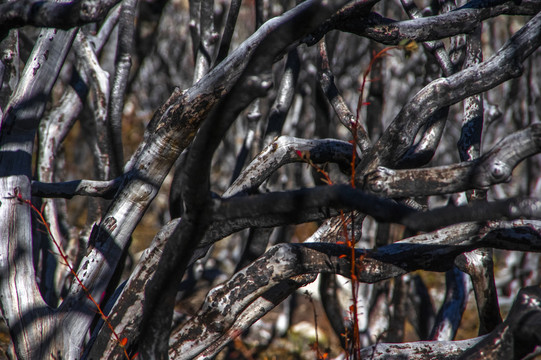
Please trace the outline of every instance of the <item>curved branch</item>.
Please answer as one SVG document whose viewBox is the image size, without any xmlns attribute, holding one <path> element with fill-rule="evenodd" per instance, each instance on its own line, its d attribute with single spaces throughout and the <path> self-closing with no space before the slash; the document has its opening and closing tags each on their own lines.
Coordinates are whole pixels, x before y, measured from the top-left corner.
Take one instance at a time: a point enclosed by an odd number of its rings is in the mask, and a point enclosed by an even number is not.
<svg viewBox="0 0 541 360">
<path fill-rule="evenodd" d="M 65 182 L 49 183 L 37 181 L 32 181 L 32 196 L 47 198 L 63 198 L 70 199 L 74 196 L 78 195 L 81 196 L 100 197 L 106 199 L 112 199 L 122 183 L 125 177 L 119 177 L 108 181 L 84 180 L 77 180 Z"/>
<path fill-rule="evenodd" d="M 109 100 L 107 104 L 107 129 L 109 133 L 109 138 L 111 142 L 111 175 L 114 177 L 119 176 L 122 172 L 124 161 L 122 141 L 122 114 L 124 106 L 124 98 L 132 63 L 132 56 L 134 40 L 135 26 L 135 16 L 137 0 L 128 0 L 123 2 L 120 12 L 118 36 L 117 46 L 115 58 L 115 71 L 109 95 Z"/>
<path fill-rule="evenodd" d="M 187 359 L 191 359 L 206 349 L 208 343 L 222 335 L 224 329 L 230 328 L 235 322 L 237 318 L 251 303 L 270 289 L 281 282 L 295 275 L 295 270 L 293 265 L 297 254 L 290 253 L 288 245 L 282 246 L 275 246 L 270 249 L 261 257 L 246 268 L 238 272 L 226 283 L 210 291 L 201 310 L 171 339 L 171 345 L 170 358 L 176 358 L 180 356 Z"/>
<path fill-rule="evenodd" d="M 313 45 L 329 30 L 335 29 L 363 36 L 387 45 L 397 45 L 402 40 L 406 39 L 420 42 L 440 40 L 457 35 L 470 33 L 484 20 L 501 15 L 536 15 L 541 9 L 541 5 L 537 0 L 522 0 L 520 4 L 510 1 L 494 6 L 475 0 L 457 9 L 440 15 L 402 21 L 397 21 L 383 17 L 374 12 L 361 16 L 353 12 L 348 13 L 344 12 L 340 17 L 336 16 L 323 26 L 306 41 L 308 45 Z"/>
<path fill-rule="evenodd" d="M 541 333 L 541 290 L 538 285 L 521 289 L 505 321 L 476 345 L 467 350 L 459 359 L 463 360 L 486 359 L 522 359 L 526 355 L 531 352 L 540 344 L 539 334 Z"/>
<path fill-rule="evenodd" d="M 361 182 L 366 174 L 373 171 L 379 166 L 392 166 L 400 160 L 410 147 L 420 129 L 437 109 L 453 104 L 470 96 L 486 91 L 507 80 L 522 75 L 522 63 L 541 43 L 541 13 L 539 13 L 517 32 L 513 36 L 497 53 L 488 60 L 478 65 L 472 66 L 446 78 L 441 78 L 432 82 L 417 93 L 402 109 L 383 135 L 357 167 L 357 181 Z"/>
<path fill-rule="evenodd" d="M 447 119 L 450 107 L 446 106 L 435 111 L 429 118 L 423 128 L 423 132 L 421 140 L 409 149 L 396 166 L 398 168 L 410 168 L 422 166 L 429 162 L 432 158 L 440 142 Z M 447 53 L 443 42 L 438 39 L 433 41 L 426 41 L 422 43 L 425 50 L 434 56 L 445 77 L 452 75 L 456 72 L 450 57 Z M 402 0 L 402 6 L 410 18 L 415 19 L 422 18 L 422 14 L 415 4 L 412 0 Z"/>
<path fill-rule="evenodd" d="M 482 249 L 482 248 L 460 255 L 455 262 L 459 268 L 470 276 L 477 303 L 477 310 L 479 317 L 479 335 L 484 335 L 491 331 L 502 322 L 498 300 L 497 291 L 494 278 L 494 268 L 493 253 L 492 249 Z"/>
<path fill-rule="evenodd" d="M 204 351 L 209 342 L 216 339 L 234 324 L 238 316 L 269 289 L 285 280 L 298 275 L 324 272 L 335 273 L 351 278 L 350 248 L 342 245 L 317 243 L 289 244 L 284 243 L 272 247 L 262 256 L 247 267 L 237 273 L 227 282 L 213 289 L 208 295 L 200 311 L 172 338 L 170 356 L 177 357 L 182 354 L 183 358 L 191 358 Z M 473 223 L 459 225 L 430 234 L 424 234 L 374 250 L 356 250 L 358 268 L 357 279 L 362 282 L 375 282 L 419 269 L 438 271 L 444 271 L 452 267 L 457 255 L 477 247 L 494 247 L 520 250 L 527 247 L 532 251 L 541 251 L 540 222 L 533 222 L 525 226 L 521 222 L 513 223 L 501 222 L 485 228 Z M 523 238 L 521 243 L 508 239 L 502 231 L 516 232 Z M 525 236 L 524 231 L 529 232 L 529 236 Z M 480 237 L 480 233 L 486 234 Z"/>
<path fill-rule="evenodd" d="M 107 105 L 109 101 L 109 92 L 110 86 L 109 77 L 109 73 L 100 66 L 97 55 L 94 50 L 90 42 L 81 31 L 76 38 L 74 44 L 74 50 L 77 56 L 79 75 L 85 84 L 89 84 L 88 91 L 91 93 L 89 105 L 91 111 L 83 113 L 82 124 L 87 131 L 95 135 L 87 137 L 88 142 L 94 158 L 94 168 L 95 176 L 101 180 L 107 180 L 111 178 L 112 141 L 111 137 L 107 130 Z"/>
<path fill-rule="evenodd" d="M 37 0 L 21 0 L 19 1 L 7 2 L 0 5 L 0 38 L 3 38 L 3 33 L 10 29 L 27 25 L 52 28 L 67 29 L 85 24 L 102 20 L 107 14 L 111 8 L 117 4 L 121 0 L 103 0 L 97 1 L 91 0 L 87 0 L 68 2 L 61 2 Z"/>
<path fill-rule="evenodd" d="M 86 97 L 86 91 L 75 92 L 75 87 L 84 88 L 76 78 L 81 79 L 76 76 L 72 76 L 71 86 L 63 94 L 58 105 L 49 111 L 40 121 L 38 133 L 38 145 L 36 171 L 36 178 L 43 182 L 54 182 L 58 177 L 55 165 L 60 147 L 74 124 L 77 117 L 82 109 L 81 97 Z M 62 283 L 61 278 L 65 276 L 66 267 L 58 266 L 57 261 L 60 257 L 57 249 L 48 236 L 46 242 L 47 251 L 43 253 L 42 263 L 45 270 L 42 275 L 40 287 L 44 298 L 49 305 L 54 306 L 58 303 L 60 288 Z M 52 237 L 60 244 L 66 244 L 66 240 L 60 224 L 59 215 L 62 211 L 57 200 L 49 199 L 42 199 L 43 216 L 48 224 Z"/>
<path fill-rule="evenodd" d="M 389 360 L 389 354 L 393 354 L 397 358 L 406 358 L 410 360 L 424 360 L 429 357 L 435 359 L 441 359 L 455 357 L 462 355 L 468 349 L 482 341 L 486 337 L 476 337 L 478 338 L 456 341 L 424 341 L 405 343 L 378 343 L 362 349 L 360 354 L 362 359 L 381 360 Z"/>
<path fill-rule="evenodd" d="M 383 167 L 379 167 L 365 177 L 366 188 L 375 194 L 391 197 L 399 197 L 420 196 L 453 193 L 474 189 L 486 189 L 492 185 L 508 181 L 512 175 L 513 170 L 523 159 L 541 152 L 541 124 L 534 124 L 522 130 L 514 133 L 504 138 L 487 153 L 474 160 L 451 165 L 431 168 L 399 170 L 393 170 Z"/>
<path fill-rule="evenodd" d="M 295 291 L 301 287 L 314 281 L 317 276 L 313 274 L 303 276 L 299 276 L 292 279 L 287 279 L 273 287 L 255 300 L 243 311 L 238 315 L 235 321 L 227 331 L 224 331 L 222 336 L 215 340 L 211 339 L 207 339 L 208 346 L 198 357 L 198 359 L 214 359 L 215 355 L 234 339 L 243 333 L 252 325 L 263 316 L 273 309 Z M 170 354 L 175 354 L 174 345 L 171 349 Z"/>
<path fill-rule="evenodd" d="M 331 70 L 326 47 L 325 39 L 321 39 L 318 45 L 318 81 L 323 92 L 332 106 L 339 120 L 346 129 L 351 132 L 353 131 L 352 127 L 355 121 L 355 116 L 346 103 L 335 84 L 334 80 L 334 76 Z M 367 133 L 362 124 L 357 124 L 357 142 L 360 148 L 363 152 L 367 151 L 371 146 L 371 142 Z"/>
<path fill-rule="evenodd" d="M 350 168 L 352 151 L 351 144 L 345 141 L 330 139 L 304 139 L 287 136 L 281 136 L 263 149 L 263 150 L 245 169 L 223 195 L 224 199 L 242 193 L 248 193 L 253 192 L 273 173 L 280 167 L 288 163 L 304 161 L 299 156 L 297 152 L 298 151 L 308 156 L 315 163 L 333 162 L 337 163 L 343 169 Z"/>
</svg>

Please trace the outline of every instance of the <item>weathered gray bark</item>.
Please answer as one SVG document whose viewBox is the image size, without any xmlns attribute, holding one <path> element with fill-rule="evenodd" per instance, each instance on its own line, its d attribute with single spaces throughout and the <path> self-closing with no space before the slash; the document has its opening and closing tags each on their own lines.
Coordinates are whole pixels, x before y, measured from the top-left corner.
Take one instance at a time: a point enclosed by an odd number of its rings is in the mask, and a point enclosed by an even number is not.
<svg viewBox="0 0 541 360">
<path fill-rule="evenodd" d="M 265 56 L 272 61 L 292 42 L 303 32 L 285 34 L 291 27 L 294 21 L 302 21 L 307 23 L 308 29 L 315 26 L 329 13 L 329 9 L 316 2 L 307 2 L 282 16 L 268 22 L 239 48 L 192 87 L 183 93 L 176 92 L 157 113 L 149 125 L 146 142 L 140 146 L 134 157 L 131 177 L 121 190 L 120 199 L 129 198 L 136 194 L 140 194 L 129 211 L 129 216 L 133 221 L 123 221 L 125 206 L 122 201 L 114 201 L 102 224 L 106 225 L 97 236 L 96 244 L 116 241 L 120 250 L 125 246 L 127 238 L 137 223 L 145 208 L 154 196 L 174 161 L 191 140 L 200 124 L 213 106 L 233 88 L 244 67 L 249 66 L 256 67 L 250 60 L 250 56 L 261 56 L 267 50 L 266 46 L 271 46 L 272 52 Z M 169 272 L 180 265 L 181 272 L 187 264 L 187 257 L 197 244 L 198 238 L 203 235 L 205 228 L 200 230 L 198 222 L 206 207 L 204 199 L 198 198 L 191 209 L 194 213 L 193 218 L 185 217 L 176 230 L 176 236 L 180 235 L 175 246 L 171 240 L 168 244 L 175 247 L 163 253 L 174 257 L 168 261 L 161 260 L 162 267 L 153 274 L 158 289 L 167 286 L 176 288 L 175 284 L 167 284 Z M 105 264 L 118 261 L 118 252 L 116 256 L 99 265 L 94 271 L 99 272 L 99 279 L 112 270 Z M 167 332 L 167 317 L 162 319 L 163 314 L 153 317 L 145 313 L 146 321 L 159 321 L 158 326 Z M 99 250 L 87 257 L 91 263 L 96 263 L 96 257 L 105 252 L 110 257 L 111 248 Z M 147 356 L 163 354 L 163 348 L 149 348 Z M 137 327 L 128 339 L 135 342 L 141 330 Z M 205 176 L 199 177 L 190 171 L 192 181 L 204 181 Z M 145 310 L 151 312 L 157 308 L 145 302 Z M 144 299 L 151 303 L 158 300 L 159 293 L 155 293 L 152 299 Z M 142 187 L 147 188 L 147 196 L 141 199 Z M 153 184 L 145 183 L 144 179 L 153 179 Z M 202 166 L 198 168 L 204 173 L 206 167 Z M 114 222 L 109 227 L 107 218 Z M 111 339 L 108 333 L 104 333 L 105 338 Z M 276 39 L 282 35 L 281 44 Z M 124 223 L 120 229 L 116 223 Z M 158 339 L 164 338 L 155 333 Z M 192 201 L 189 196 L 185 201 Z M 182 266 L 178 261 L 185 261 Z M 125 232 L 128 227 L 131 231 Z"/>
<path fill-rule="evenodd" d="M 0 259 L 3 276 L 8 279 L 0 284 L 2 313 L 8 324 L 18 357 L 32 359 L 44 358 L 62 351 L 63 344 L 43 341 L 54 336 L 58 331 L 58 319 L 55 312 L 46 305 L 35 281 L 35 275 L 32 245 L 32 231 L 31 210 L 28 204 L 21 202 L 18 198 L 30 200 L 30 185 L 31 163 L 35 135 L 50 93 L 77 31 L 42 30 L 39 35 L 39 39 L 23 72 L 16 90 L 6 107 L 0 128 L 0 156 L 2 185 L 0 189 L 3 198 L 0 208 L 3 214 L 1 218 L 2 248 Z"/>
<path fill-rule="evenodd" d="M 172 41 L 164 52 L 159 29 L 170 28 L 164 8 L 187 12 L 184 3 L 160 1 L 138 5 L 130 0 L 112 10 L 117 1 L 66 3 L 23 1 L 0 4 L 0 198 L 0 305 L 19 359 L 125 358 L 138 353 L 141 358 L 211 358 L 298 288 L 314 280 L 318 273 L 343 275 L 371 285 L 418 270 L 449 273 L 447 297 L 436 318 L 433 312 L 414 325 L 422 338 L 453 339 L 465 306 L 467 285 L 457 267 L 471 275 L 483 337 L 460 342 L 385 344 L 354 351 L 353 357 L 393 355 L 474 358 L 479 350 L 492 357 L 523 357 L 538 344 L 539 295 L 536 287 L 521 291 L 508 318 L 501 325 L 491 249 L 523 251 L 538 259 L 541 252 L 541 200 L 535 198 L 540 166 L 533 156 L 541 152 L 541 126 L 532 123 L 540 96 L 535 71 L 536 50 L 541 44 L 541 7 L 537 1 L 507 2 L 473 1 L 455 10 L 452 2 L 430 4 L 430 9 L 417 9 L 412 1 L 401 2 L 411 20 L 393 21 L 374 12 L 377 0 L 351 2 L 307 1 L 297 4 L 254 2 L 255 29 L 243 34 L 234 24 L 243 16 L 241 3 L 233 0 L 222 32 L 224 1 L 189 1 L 194 55 L 192 64 L 165 53 L 177 54 L 180 47 Z M 171 329 L 179 285 L 186 269 L 217 243 L 248 227 L 259 241 L 248 246 L 229 279 L 211 290 L 191 318 Z M 112 295 L 134 231 L 166 182 L 168 174 L 183 150 L 187 152 L 178 172 L 181 217 L 165 223 L 124 283 Z M 374 113 L 363 120 L 364 102 L 354 90 L 360 62 L 371 59 L 363 50 L 380 48 L 366 39 L 386 44 L 399 44 L 404 38 L 423 43 L 424 54 L 406 52 L 414 58 L 409 69 L 389 67 L 381 58 L 370 80 L 377 81 L 401 73 L 422 79 L 400 94 L 393 82 L 371 86 Z M 370 345 L 386 332 L 389 342 L 402 339 L 406 314 L 407 280 L 396 280 L 395 286 L 382 285 L 383 292 L 361 295 L 369 305 L 361 339 Z M 84 142 L 93 161 L 93 179 L 62 181 L 62 146 L 79 118 Z M 66 235 L 77 232 L 64 226 L 68 213 L 59 203 L 78 195 L 96 198 L 100 208 L 87 207 L 87 230 L 72 239 L 82 247 L 67 257 L 79 275 L 76 280 L 59 259 L 60 248 L 67 252 Z M 138 90 L 148 91 L 161 100 L 131 158 L 124 164 L 122 129 L 138 112 Z M 490 46 L 495 55 L 482 62 L 480 47 L 481 23 L 503 14 L 533 16 L 503 44 L 499 36 Z M 161 89 L 143 89 L 132 84 L 152 83 L 141 62 L 152 57 L 134 38 L 155 38 L 169 82 Z M 275 239 L 279 244 L 266 249 L 274 227 L 306 223 L 319 222 L 319 228 L 305 243 L 290 243 L 290 238 Z M 483 119 L 483 94 L 504 82 L 508 96 L 503 105 L 506 127 L 513 120 L 512 130 L 498 126 L 495 107 L 486 100 L 487 117 Z M 33 34 L 19 37 L 16 29 L 24 25 L 56 27 L 40 31 L 29 57 L 25 50 Z M 470 203 L 441 207 L 426 200 L 466 192 Z M 450 145 L 457 110 L 450 106 L 464 100 L 460 142 Z M 332 29 L 366 38 L 362 46 L 351 46 L 337 33 L 324 37 Z M 341 314 L 336 295 L 323 286 L 328 313 Z M 35 234 L 45 228 L 29 203 L 44 205 L 43 214 L 53 237 Z M 506 193 L 498 184 L 523 178 L 525 191 Z M 439 152 L 455 153 L 458 146 L 460 162 L 446 158 L 421 169 Z M 235 123 L 248 118 L 248 133 L 234 139 Z M 507 104 L 520 86 L 525 100 L 509 111 Z M 351 249 L 342 244 L 350 240 L 359 244 L 354 253 L 358 266 L 352 275 Z M 490 151 L 481 151 L 481 135 L 489 126 L 498 127 L 487 135 Z M 93 300 L 108 308 L 107 325 L 97 314 Z M 288 163 L 299 170 L 299 163 L 308 163 L 314 173 L 283 170 Z M 244 168 L 247 153 L 265 145 L 263 151 Z M 321 173 L 338 185 L 319 186 Z M 193 73 L 174 70 L 176 64 L 193 66 Z M 333 324 L 339 333 L 350 326 L 339 320 Z M 380 223 L 375 236 L 366 226 L 372 222 Z M 181 77 L 191 79 L 176 88 L 169 87 Z M 326 110 L 333 110 L 339 121 L 334 124 Z M 436 65 L 424 73 L 418 70 L 428 63 Z M 19 80 L 19 61 L 27 61 Z M 95 25 L 109 13 L 99 32 Z M 118 38 L 109 40 L 118 22 Z M 240 45 L 231 44 L 236 29 Z M 225 164 L 238 159 L 232 172 Z M 280 15 L 265 22 L 281 6 Z M 80 29 L 57 30 L 92 23 Z M 394 64 L 408 60 L 395 55 Z M 39 149 L 33 148 L 39 130 Z M 245 145 L 236 155 L 236 143 Z M 450 36 L 451 51 L 444 49 Z M 73 43 L 74 57 L 67 55 Z M 526 71 L 531 78 L 519 78 Z"/>
</svg>

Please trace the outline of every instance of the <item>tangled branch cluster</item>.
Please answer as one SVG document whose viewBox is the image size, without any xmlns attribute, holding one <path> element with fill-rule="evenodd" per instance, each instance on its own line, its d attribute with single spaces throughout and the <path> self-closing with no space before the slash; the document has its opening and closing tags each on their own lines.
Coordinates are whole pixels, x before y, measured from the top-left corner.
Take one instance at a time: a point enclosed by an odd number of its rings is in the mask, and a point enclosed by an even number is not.
<svg viewBox="0 0 541 360">
<path fill-rule="evenodd" d="M 541 294 L 538 271 L 541 248 L 541 200 L 536 199 L 541 165 L 535 155 L 541 152 L 540 87 L 541 3 L 537 0 L 507 1 L 425 2 L 423 10 L 410 0 L 390 5 L 377 0 L 280 2 L 201 1 L 88 1 L 66 2 L 22 0 L 0 4 L 0 306 L 12 340 L 12 353 L 20 359 L 213 358 L 301 287 L 320 279 L 320 300 L 347 358 L 442 358 L 524 358 L 541 344 Z M 132 267 L 127 259 L 137 226 L 153 215 L 161 228 Z M 537 266 L 527 279 L 495 279 L 494 250 L 502 263 L 520 256 Z M 478 312 L 478 337 L 454 342 L 471 288 Z M 362 284 L 353 298 L 364 302 L 364 312 L 349 312 L 340 302 L 336 274 Z M 446 273 L 441 306 L 437 312 L 419 271 Z M 208 280 L 194 269 L 217 270 L 221 261 L 235 266 Z M 72 215 L 76 196 L 87 197 L 82 223 Z M 412 324 L 420 341 L 404 343 L 406 319 Z M 315 227 L 300 243 L 295 225 L 308 223 Z M 500 301 L 514 298 L 514 304 L 502 322 Z M 194 295 L 203 282 L 209 288 L 203 300 Z M 47 234 L 34 219 L 36 212 L 46 221 Z M 236 254 L 224 246 L 241 238 Z M 187 300 L 197 303 L 192 312 L 185 308 Z M 138 139 L 134 124 L 145 124 Z M 374 53 L 391 55 L 373 61 Z M 510 21 L 503 31 L 497 22 Z"/>
</svg>

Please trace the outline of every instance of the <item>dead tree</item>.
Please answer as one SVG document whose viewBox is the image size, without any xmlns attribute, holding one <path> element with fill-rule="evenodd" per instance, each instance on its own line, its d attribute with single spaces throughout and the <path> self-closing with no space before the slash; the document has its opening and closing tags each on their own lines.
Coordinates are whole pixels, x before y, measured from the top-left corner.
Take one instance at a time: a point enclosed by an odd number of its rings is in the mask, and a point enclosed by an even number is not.
<svg viewBox="0 0 541 360">
<path fill-rule="evenodd" d="M 280 2 L 200 1 L 89 1 L 69 2 L 19 0 L 0 3 L 0 306 L 12 339 L 13 353 L 19 359 L 178 358 L 211 358 L 289 296 L 321 274 L 321 299 L 330 321 L 350 358 L 478 358 L 521 358 L 533 352 L 540 341 L 541 294 L 538 271 L 541 248 L 541 200 L 537 199 L 540 164 L 535 155 L 541 151 L 541 98 L 540 85 L 541 3 L 536 0 L 509 1 L 427 2 L 422 10 L 410 0 L 391 5 L 377 0 Z M 243 239 L 241 256 L 228 255 L 237 268 L 197 303 L 198 311 L 173 319 L 179 300 L 193 296 L 194 264 L 204 268 L 214 259 L 213 245 Z M 365 285 L 357 296 L 368 305 L 361 325 L 343 321 L 347 310 L 339 305 L 336 274 Z M 134 266 L 129 266 L 131 237 L 145 215 L 159 219 L 160 229 Z M 468 298 L 470 278 L 479 314 L 479 338 L 453 342 Z M 443 303 L 436 313 L 422 278 L 408 274 L 418 270 L 447 273 Z M 496 248 L 504 262 L 521 264 L 521 272 L 495 280 L 493 259 Z M 292 242 L 292 225 L 314 223 L 319 228 L 303 242 Z M 86 197 L 84 223 L 74 224 L 75 197 Z M 406 318 L 412 324 L 422 342 L 403 343 Z M 144 123 L 144 132 L 130 149 L 128 127 Z M 504 322 L 500 316 L 499 302 L 503 297 L 516 300 Z M 169 209 L 155 204 L 168 188 Z M 374 59 L 385 45 L 389 57 Z M 368 68 L 372 81 L 361 86 Z"/>
</svg>

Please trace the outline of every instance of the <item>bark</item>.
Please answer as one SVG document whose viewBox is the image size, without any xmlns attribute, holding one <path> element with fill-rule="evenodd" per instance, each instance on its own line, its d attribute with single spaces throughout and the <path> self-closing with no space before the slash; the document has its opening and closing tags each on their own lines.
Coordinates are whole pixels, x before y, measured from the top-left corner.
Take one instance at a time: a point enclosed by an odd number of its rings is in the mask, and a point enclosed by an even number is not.
<svg viewBox="0 0 541 360">
<path fill-rule="evenodd" d="M 134 156 L 133 165 L 128 165 L 132 170 L 119 195 L 102 222 L 101 229 L 96 229 L 95 238 L 96 249 L 87 258 L 93 263 L 83 280 L 94 280 L 108 278 L 109 264 L 117 262 L 120 253 L 112 249 L 123 249 L 126 244 L 127 238 L 148 204 L 155 195 L 159 186 L 178 155 L 191 141 L 198 127 L 211 110 L 229 91 L 234 89 L 235 82 L 242 73 L 242 68 L 246 67 L 247 74 L 258 70 L 257 65 L 249 65 L 252 56 L 256 59 L 260 56 L 267 61 L 272 61 L 283 52 L 283 48 L 287 46 L 303 33 L 289 32 L 287 37 L 282 35 L 291 30 L 291 24 L 295 21 L 304 21 L 314 27 L 331 11 L 314 2 L 306 2 L 289 12 L 268 22 L 232 54 L 192 87 L 184 92 L 175 92 L 165 105 L 156 113 L 147 130 L 147 137 Z M 160 262 L 162 268 L 157 270 L 153 276 L 157 282 L 155 290 L 145 304 L 146 321 L 153 321 L 153 325 L 148 327 L 142 326 L 147 332 L 150 328 L 157 330 L 152 335 L 152 339 L 146 338 L 144 347 L 145 355 L 163 357 L 164 343 L 149 340 L 165 340 L 168 336 L 159 336 L 163 330 L 168 333 L 172 308 L 171 297 L 174 298 L 174 286 L 168 282 L 168 275 L 175 269 L 182 271 L 188 265 L 189 255 L 194 249 L 207 226 L 199 217 L 208 211 L 205 196 L 201 197 L 195 194 L 204 194 L 207 190 L 198 179 L 202 179 L 205 185 L 208 159 L 204 159 L 202 166 L 196 165 L 197 161 L 189 165 L 191 178 L 186 184 L 187 191 L 192 193 L 182 198 L 190 205 L 191 214 L 186 214 L 186 219 L 180 223 L 173 241 L 167 243 L 164 254 L 172 259 L 163 258 Z M 153 304 L 166 288 L 168 304 L 155 316 L 151 315 L 158 310 Z M 95 260 L 103 257 L 102 253 L 107 255 L 105 262 Z M 135 333 L 129 339 L 137 339 L 139 334 Z M 126 207 L 126 199 L 133 204 Z M 122 228 L 115 225 L 119 222 L 123 223 Z M 221 101 L 222 106 L 226 106 L 227 102 Z M 202 153 L 206 158 L 211 153 Z M 210 131 L 210 139 L 215 142 Z M 200 146 L 205 146 L 203 139 Z M 153 179 L 152 183 L 145 179 Z M 227 130 L 228 124 L 223 125 Z"/>
<path fill-rule="evenodd" d="M 363 176 L 375 170 L 377 166 L 392 164 L 400 160 L 412 143 L 419 129 L 437 109 L 450 105 L 465 98 L 482 92 L 514 77 L 518 77 L 522 72 L 522 62 L 541 44 L 541 16 L 539 13 L 519 31 L 494 55 L 486 61 L 478 65 L 467 68 L 449 77 L 436 80 L 428 85 L 415 95 L 401 111 L 389 126 L 384 134 L 372 148 L 370 152 L 357 167 L 357 181 L 362 182 Z M 393 144 L 392 148 L 387 144 Z"/>
<path fill-rule="evenodd" d="M 124 2 L 120 11 L 118 43 L 117 52 L 115 56 L 115 72 L 110 90 L 107 115 L 107 127 L 111 141 L 112 157 L 111 161 L 112 165 L 112 176 L 116 177 L 121 174 L 124 162 L 122 142 L 122 127 L 121 118 L 124 105 L 124 97 L 129 78 L 132 59 L 133 47 L 135 28 L 135 13 L 137 4 L 136 0 Z"/>
<path fill-rule="evenodd" d="M 403 21 L 397 21 L 385 18 L 376 13 L 370 13 L 363 16 L 352 16 L 354 11 L 360 11 L 361 1 L 357 6 L 353 6 L 339 15 L 334 17 L 322 26 L 321 31 L 315 33 L 308 43 L 313 45 L 321 35 L 332 29 L 337 29 L 357 34 L 388 45 L 395 45 L 406 39 L 422 42 L 442 39 L 459 34 L 465 34 L 474 30 L 481 21 L 504 14 L 525 15 L 536 15 L 540 9 L 538 1 L 530 1 L 523 1 L 519 4 L 512 2 L 494 5 L 480 1 L 472 1 L 454 11 L 435 16 Z"/>
<path fill-rule="evenodd" d="M 254 2 L 254 9 L 233 0 L 224 24 L 226 4 L 222 1 L 189 1 L 193 57 L 180 56 L 189 52 L 187 2 L 99 2 L 60 3 L 25 0 L 0 4 L 0 305 L 19 359 L 129 358 L 212 358 L 288 296 L 320 275 L 350 277 L 360 305 L 344 306 L 337 301 L 340 290 L 321 287 L 324 305 L 336 332 L 351 335 L 341 343 L 352 357 L 472 358 L 481 353 L 490 358 L 520 358 L 531 352 L 539 342 L 538 288 L 524 288 L 510 314 L 502 324 L 497 301 L 505 301 L 519 288 L 536 283 L 541 245 L 541 202 L 536 198 L 540 125 L 532 124 L 539 95 L 536 50 L 541 43 L 541 9 L 537 1 L 472 1 L 457 9 L 453 1 L 432 2 L 423 10 L 408 0 L 401 3 L 410 20 L 395 21 L 401 9 L 373 0 L 342 1 Z M 206 254 L 212 245 L 231 247 L 251 231 L 243 256 L 221 255 L 200 261 L 209 291 L 205 299 L 192 299 L 193 312 L 175 313 L 179 285 L 187 267 Z M 117 286 L 136 226 L 151 223 L 161 229 L 122 286 Z M 471 277 L 483 337 L 453 343 L 469 291 L 459 268 Z M 367 122 L 352 112 L 350 104 L 364 104 L 356 89 L 374 49 L 382 49 L 378 43 L 399 45 L 372 69 L 371 83 Z M 422 282 L 405 275 L 418 270 L 448 273 L 445 301 L 437 313 Z M 506 262 L 508 278 L 494 282 L 492 249 L 526 252 Z M 176 161 L 178 166 L 170 197 L 170 213 L 182 217 L 170 221 L 159 189 L 169 186 L 168 174 Z M 393 344 L 404 338 L 404 322 L 408 316 L 421 338 L 446 341 Z M 297 227 L 294 237 L 272 228 L 312 222 L 320 226 L 307 240 Z M 64 201 L 81 196 L 92 202 L 81 211 L 65 211 Z M 79 252 L 59 253 L 69 239 L 80 246 Z M 481 51 L 481 25 L 485 26 L 483 48 L 495 55 L 483 62 Z M 342 321 L 348 310 L 355 315 L 359 330 Z M 214 275 L 224 262 L 232 263 L 231 274 Z M 531 15 L 529 22 L 519 18 L 501 22 L 501 15 Z M 423 42 L 424 52 L 416 52 L 404 39 Z M 88 224 L 80 233 L 64 219 Z M 246 156 L 267 145 L 244 169 Z M 244 117 L 250 122 L 249 129 L 234 124 Z M 318 186 L 322 173 L 333 186 Z M 332 107 L 340 123 L 334 124 L 328 115 Z M 124 150 L 136 152 L 124 164 Z M 501 34 L 515 32 L 504 45 Z M 440 206 L 451 197 L 457 205 Z M 137 125 L 147 129 L 138 139 Z M 39 32 L 30 26 L 54 27 Z M 490 150 L 482 153 L 481 138 Z M 357 243 L 354 251 L 343 243 Z M 463 100 L 464 108 L 450 107 Z M 109 39 L 118 23 L 117 37 Z M 358 266 L 352 269 L 351 252 Z M 287 53 L 287 60 L 274 67 Z"/>
<path fill-rule="evenodd" d="M 226 283 L 212 290 L 208 295 L 199 313 L 194 317 L 173 336 L 170 356 L 183 356 L 191 358 L 204 351 L 205 347 L 235 323 L 237 316 L 265 292 L 286 279 L 303 274 L 329 272 L 351 277 L 350 259 L 347 255 L 350 250 L 347 246 L 332 244 L 305 243 L 303 244 L 282 244 L 274 246 L 252 264 L 238 272 Z M 452 267 L 456 256 L 465 251 L 488 245 L 492 247 L 518 249 L 523 248 L 509 238 L 500 237 L 501 232 L 507 230 L 514 231 L 514 223 L 501 223 L 489 229 L 480 229 L 476 224 L 459 225 L 444 231 L 419 236 L 374 250 L 356 250 L 356 256 L 360 271 L 357 275 L 361 282 L 375 282 L 419 269 L 443 271 Z M 531 251 L 541 251 L 541 239 L 538 229 L 532 233 L 528 246 Z M 524 230 L 518 227 L 515 231 L 519 233 Z M 479 238 L 480 233 L 487 234 Z"/>
<path fill-rule="evenodd" d="M 20 202 L 17 197 L 26 200 L 30 199 L 30 178 L 34 138 L 50 92 L 77 31 L 42 30 L 38 41 L 23 72 L 15 93 L 11 96 L 2 120 L 0 138 L 0 156 L 2 184 L 0 191 L 7 200 L 3 200 L 0 208 L 3 213 L 1 226 L 3 250 L 0 257 L 2 272 L 11 281 L 2 281 L 0 288 L 1 293 L 0 300 L 3 315 L 9 325 L 17 356 L 21 358 L 33 359 L 45 358 L 62 350 L 62 343 L 48 342 L 58 331 L 58 319 L 55 312 L 47 307 L 36 284 L 32 248 L 32 237 L 30 207 L 25 203 Z"/>
<path fill-rule="evenodd" d="M 26 1 L 7 2 L 0 5 L 0 39 L 4 38 L 4 32 L 9 29 L 26 25 L 64 29 L 67 29 L 102 20 L 107 14 L 110 9 L 120 1 L 116 0 L 107 0 L 96 2 L 92 1 L 72 2 L 64 2 L 48 1 L 42 2 L 34 0 L 24 0 Z"/>
<path fill-rule="evenodd" d="M 430 341 L 394 344 L 390 343 L 380 343 L 362 349 L 361 356 L 373 359 L 389 359 L 389 354 L 396 358 L 405 357 L 409 359 L 417 359 L 421 360 L 430 359 L 456 359 L 468 349 L 480 342 L 484 338 L 476 338 L 460 341 Z"/>
<path fill-rule="evenodd" d="M 77 180 L 66 182 L 59 182 L 49 183 L 36 181 L 32 181 L 32 196 L 47 198 L 65 198 L 70 199 L 76 196 L 85 196 L 98 197 L 106 199 L 112 199 L 121 185 L 123 178 L 117 178 L 109 181 L 85 180 Z"/>
<path fill-rule="evenodd" d="M 469 161 L 451 165 L 432 168 L 404 170 L 394 170 L 383 167 L 379 167 L 365 178 L 366 186 L 371 192 L 389 197 L 403 197 L 454 193 L 474 189 L 484 190 L 494 184 L 509 181 L 514 168 L 527 157 L 537 154 L 540 150 L 539 133 L 541 129 L 536 123 L 503 139 L 492 149 L 479 158 Z"/>
</svg>

